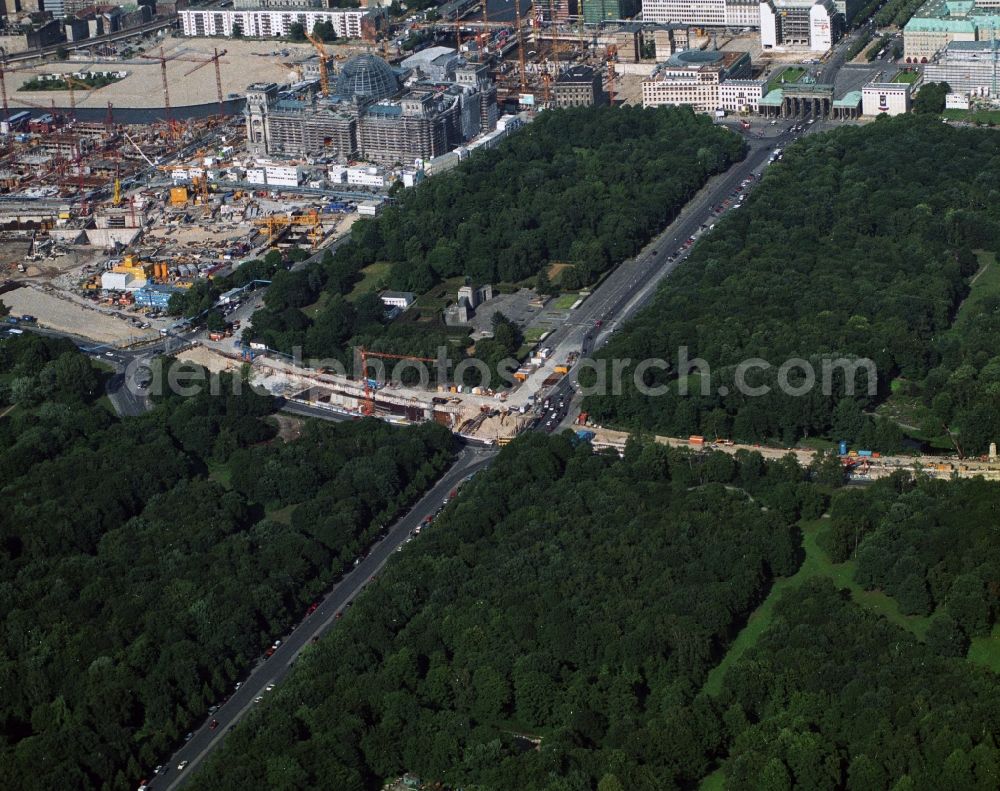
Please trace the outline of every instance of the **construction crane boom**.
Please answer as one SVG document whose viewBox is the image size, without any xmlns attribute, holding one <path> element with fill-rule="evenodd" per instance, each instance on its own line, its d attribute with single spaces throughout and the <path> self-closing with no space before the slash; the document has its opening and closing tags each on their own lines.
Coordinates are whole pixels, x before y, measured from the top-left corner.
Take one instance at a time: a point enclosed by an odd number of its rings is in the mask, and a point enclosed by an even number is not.
<svg viewBox="0 0 1000 791">
<path fill-rule="evenodd" d="M 214 64 L 216 87 L 219 106 L 219 115 L 221 119 L 225 114 L 224 105 L 224 100 L 222 88 L 220 62 L 221 57 L 227 54 L 227 50 L 223 49 L 221 52 L 215 48 L 213 56 L 205 60 L 199 60 L 197 65 L 185 73 L 185 77 L 192 74 L 210 63 Z M 177 58 L 183 60 L 195 60 L 186 58 Z"/>
<path fill-rule="evenodd" d="M 317 51 L 319 58 L 319 64 L 321 91 L 324 98 L 329 96 L 329 78 L 327 66 L 328 56 L 324 44 L 310 33 L 306 32 L 306 37 Z"/>
<path fill-rule="evenodd" d="M 520 8 L 520 0 L 515 0 L 514 6 L 515 10 L 515 18 L 519 65 L 520 73 L 520 90 L 522 94 L 527 92 L 527 85 L 526 62 Z"/>
</svg>

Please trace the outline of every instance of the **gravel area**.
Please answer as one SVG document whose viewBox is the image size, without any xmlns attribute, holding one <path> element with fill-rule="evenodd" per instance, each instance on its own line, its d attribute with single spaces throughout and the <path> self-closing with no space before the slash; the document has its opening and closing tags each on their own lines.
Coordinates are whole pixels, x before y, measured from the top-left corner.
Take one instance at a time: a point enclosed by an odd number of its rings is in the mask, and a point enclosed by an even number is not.
<svg viewBox="0 0 1000 791">
<path fill-rule="evenodd" d="M 205 38 L 168 38 L 163 41 L 164 55 L 168 58 L 167 73 L 171 107 L 217 102 L 214 68 L 211 64 L 203 66 L 192 74 L 187 74 L 218 49 L 227 51 L 221 59 L 220 68 L 223 96 L 233 93 L 242 95 L 249 84 L 255 82 L 288 82 L 295 74 L 281 63 L 300 59 L 315 52 L 311 45 L 262 40 L 237 41 Z M 163 97 L 160 64 L 156 59 L 134 58 L 126 61 L 104 59 L 68 61 L 64 63 L 49 63 L 27 72 L 6 73 L 6 80 L 9 102 L 12 107 L 22 106 L 19 98 L 47 106 L 54 99 L 56 106 L 69 106 L 69 91 L 17 92 L 17 87 L 40 73 L 58 73 L 93 70 L 123 70 L 129 73 L 125 79 L 87 94 L 83 90 L 75 92 L 76 105 L 82 107 L 104 107 L 110 101 L 116 107 L 163 107 Z M 328 46 L 328 52 L 349 54 L 362 48 L 345 46 Z M 159 56 L 159 45 L 148 48 L 147 54 Z M 290 51 L 287 58 L 280 55 L 281 50 Z"/>
<path fill-rule="evenodd" d="M 30 287 L 24 287 L 4 294 L 2 300 L 14 314 L 28 314 L 36 317 L 40 326 L 89 338 L 99 342 L 125 345 L 144 339 L 158 336 L 155 331 L 138 329 L 123 321 L 107 315 L 99 311 Z"/>
</svg>

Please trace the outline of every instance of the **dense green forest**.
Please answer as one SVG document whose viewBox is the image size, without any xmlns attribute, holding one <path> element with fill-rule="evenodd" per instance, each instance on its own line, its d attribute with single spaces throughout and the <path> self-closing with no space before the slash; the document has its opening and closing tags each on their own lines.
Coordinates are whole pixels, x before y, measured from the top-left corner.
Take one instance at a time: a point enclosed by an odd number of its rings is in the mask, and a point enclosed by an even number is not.
<svg viewBox="0 0 1000 791">
<path fill-rule="evenodd" d="M 376 304 L 345 301 L 363 267 L 376 262 L 391 262 L 390 287 L 422 293 L 443 280 L 463 275 L 475 283 L 524 282 L 557 261 L 573 265 L 561 274 L 561 285 L 567 289 L 589 284 L 614 265 L 637 252 L 658 230 L 666 226 L 707 179 L 744 155 L 742 139 L 685 108 L 578 108 L 546 112 L 495 149 L 480 151 L 452 171 L 437 176 L 397 195 L 397 202 L 376 219 L 360 218 L 353 227 L 351 238 L 319 266 L 281 277 L 292 287 L 268 297 L 266 309 L 255 314 L 251 333 L 269 346 L 287 352 L 298 345 L 308 357 L 343 358 L 344 344 L 362 342 L 371 348 L 432 355 L 447 339 L 437 312 L 420 322 L 396 322 L 386 328 Z M 302 310 L 322 296 L 325 302 L 313 317 Z"/>
<path fill-rule="evenodd" d="M 994 674 L 958 658 L 944 656 L 903 629 L 860 609 L 827 580 L 816 580 L 784 595 L 778 602 L 774 621 L 754 648 L 727 673 L 719 705 L 731 753 L 724 766 L 727 789 L 791 789 L 869 791 L 923 789 L 995 789 L 1000 783 L 998 684 Z"/>
<path fill-rule="evenodd" d="M 287 630 L 383 527 L 450 462 L 451 437 L 442 427 L 431 425 L 400 431 L 377 421 L 307 425 L 301 438 L 286 444 L 274 438 L 275 428 L 263 419 L 274 409 L 269 396 L 231 394 L 232 380 L 223 376 L 219 395 L 165 398 L 145 417 L 117 420 L 96 398 L 103 392 L 91 363 L 69 343 L 28 334 L 0 341 L 0 402 L 16 406 L 0 420 L 0 585 L 1 775 L 7 788 L 126 789 L 150 770 L 258 658 L 269 640 Z"/>
<path fill-rule="evenodd" d="M 927 615 L 935 611 L 931 634 L 940 637 L 948 636 L 955 648 L 968 645 L 970 639 L 987 633 L 997 618 L 1000 601 L 1000 545 L 997 541 L 997 515 L 1000 511 L 1000 486 L 979 480 L 905 482 L 895 479 L 881 481 L 861 492 L 845 492 L 834 499 L 826 550 L 836 562 L 855 556 L 858 562 L 856 581 L 868 588 L 884 590 L 895 598 L 906 615 Z"/>
<path fill-rule="evenodd" d="M 744 209 L 729 216 L 695 247 L 689 260 L 663 284 L 652 303 L 608 343 L 600 357 L 677 360 L 679 348 L 687 347 L 688 359 L 703 358 L 711 367 L 711 385 L 706 396 L 694 380 L 687 395 L 641 396 L 627 376 L 624 395 L 591 396 L 584 407 L 597 422 L 640 426 L 676 436 L 695 432 L 753 442 L 775 439 L 789 445 L 804 436 L 825 435 L 886 451 L 898 449 L 901 434 L 896 427 L 865 414 L 889 393 L 890 383 L 900 377 L 935 415 L 939 434 L 950 428 L 966 453 L 983 453 L 989 441 L 1000 436 L 1000 361 L 994 344 L 1000 324 L 1000 298 L 989 296 L 952 329 L 955 315 L 979 266 L 972 249 L 995 249 L 1000 231 L 1000 149 L 992 132 L 952 128 L 933 119 L 904 116 L 805 138 L 787 149 L 784 160 L 770 167 Z M 845 396 L 843 375 L 835 375 L 830 395 L 823 395 L 821 355 L 871 359 L 877 366 L 878 394 L 868 398 L 865 375 L 858 376 L 855 396 Z M 782 394 L 776 386 L 778 367 L 793 356 L 813 362 L 818 383 L 802 396 Z M 749 358 L 764 358 L 772 367 L 751 372 L 746 382 L 773 388 L 767 398 L 742 395 L 734 384 L 735 366 Z M 646 376 L 649 384 L 675 383 L 676 370 Z"/>
<path fill-rule="evenodd" d="M 791 460 L 766 464 L 757 453 L 694 455 L 652 444 L 632 443 L 621 460 L 564 437 L 530 435 L 504 450 L 491 468 L 466 487 L 435 527 L 398 557 L 336 629 L 306 655 L 286 683 L 192 779 L 195 789 L 305 789 L 327 784 L 346 791 L 380 788 L 382 780 L 410 771 L 429 783 L 476 791 L 538 790 L 601 791 L 689 788 L 719 766 L 730 789 L 844 789 L 995 788 L 999 776 L 997 676 L 962 659 L 961 635 L 982 633 L 996 620 L 996 550 L 989 548 L 1000 487 L 980 481 L 939 482 L 895 476 L 864 491 L 842 489 L 832 497 Z M 940 589 L 941 610 L 923 640 L 863 608 L 821 576 L 782 590 L 761 636 L 727 669 L 718 695 L 702 692 L 703 683 L 776 575 L 788 576 L 800 565 L 798 518 L 813 519 L 830 507 L 836 535 L 867 514 L 871 524 L 858 551 L 858 577 L 877 579 L 865 549 L 880 536 L 891 544 L 872 554 L 879 560 L 924 568 Z"/>
<path fill-rule="evenodd" d="M 721 729 L 710 705 L 695 696 L 741 621 L 764 596 L 774 575 L 791 573 L 798 565 L 796 515 L 761 508 L 752 498 L 806 485 L 795 463 L 765 465 L 758 454 L 743 454 L 738 460 L 720 453 L 703 462 L 659 445 L 632 445 L 622 461 L 564 437 L 526 436 L 505 449 L 488 471 L 469 483 L 433 529 L 402 551 L 333 632 L 311 650 L 285 684 L 193 779 L 198 789 L 335 787 L 341 791 L 381 788 L 380 779 L 407 771 L 465 789 L 591 789 L 595 788 L 662 789 L 701 778 L 718 748 Z"/>
</svg>

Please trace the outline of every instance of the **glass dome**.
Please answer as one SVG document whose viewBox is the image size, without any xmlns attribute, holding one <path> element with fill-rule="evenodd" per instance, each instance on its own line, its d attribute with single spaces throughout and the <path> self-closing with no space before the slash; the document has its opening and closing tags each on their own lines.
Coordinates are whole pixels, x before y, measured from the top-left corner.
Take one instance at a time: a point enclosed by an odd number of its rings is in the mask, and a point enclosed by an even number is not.
<svg viewBox="0 0 1000 791">
<path fill-rule="evenodd" d="M 358 98 L 378 100 L 392 96 L 399 91 L 399 84 L 395 74 L 389 64 L 377 56 L 370 54 L 363 54 L 346 61 L 338 76 L 335 90 L 338 95 L 345 98 Z"/>
</svg>

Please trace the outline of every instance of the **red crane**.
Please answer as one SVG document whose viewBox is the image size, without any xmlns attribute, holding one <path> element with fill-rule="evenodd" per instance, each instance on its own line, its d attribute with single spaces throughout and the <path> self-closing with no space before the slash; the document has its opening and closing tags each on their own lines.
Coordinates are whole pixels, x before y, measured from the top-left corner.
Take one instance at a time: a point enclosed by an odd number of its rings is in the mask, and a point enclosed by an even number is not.
<svg viewBox="0 0 1000 791">
<path fill-rule="evenodd" d="M 364 401 L 362 407 L 362 414 L 370 416 L 374 413 L 375 409 L 374 394 L 375 390 L 371 385 L 367 373 L 368 358 L 373 357 L 385 359 L 406 360 L 435 363 L 436 359 L 417 356 L 396 354 L 372 351 L 362 347 L 357 348 L 362 363 L 361 373 L 364 390 Z"/>
</svg>

